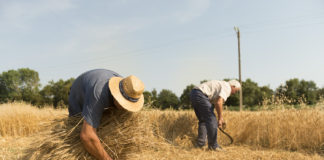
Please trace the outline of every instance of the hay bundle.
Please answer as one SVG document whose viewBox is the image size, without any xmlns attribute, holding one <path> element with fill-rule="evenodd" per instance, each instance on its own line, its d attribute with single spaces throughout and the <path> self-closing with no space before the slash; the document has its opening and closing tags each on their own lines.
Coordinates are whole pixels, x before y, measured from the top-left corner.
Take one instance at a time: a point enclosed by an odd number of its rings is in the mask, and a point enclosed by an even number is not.
<svg viewBox="0 0 324 160">
<path fill-rule="evenodd" d="M 118 110 L 109 110 L 104 113 L 101 123 L 97 131 L 97 134 L 109 155 L 116 159 L 131 159 L 134 153 L 138 153 L 144 150 L 155 150 L 164 145 L 161 141 L 161 137 L 157 136 L 153 129 L 152 116 L 147 116 L 142 113 L 131 113 Z M 93 159 L 93 157 L 86 152 L 82 145 L 79 135 L 81 129 L 82 123 L 78 123 L 82 121 L 81 115 L 64 119 L 64 121 L 56 124 L 51 133 L 44 139 L 37 142 L 38 146 L 31 155 L 27 155 L 27 159 Z"/>
<path fill-rule="evenodd" d="M 97 133 L 107 153 L 115 159 L 142 159 L 138 156 L 143 156 L 143 153 L 152 155 L 153 160 L 156 153 L 165 154 L 165 156 L 179 154 L 179 151 L 189 150 L 193 148 L 197 134 L 197 126 L 198 122 L 192 111 L 184 111 L 180 112 L 170 111 L 159 111 L 157 110 L 143 111 L 136 113 L 125 112 L 118 110 L 109 110 L 104 113 L 99 127 Z M 26 159 L 94 159 L 83 147 L 79 135 L 81 130 L 82 120 L 81 116 L 77 116 L 75 117 L 66 118 L 60 122 L 56 122 L 50 133 L 44 133 L 44 138 L 35 143 L 32 149 L 26 152 L 33 154 L 27 155 Z M 227 139 L 220 133 L 219 143 L 224 145 L 223 141 Z"/>
</svg>

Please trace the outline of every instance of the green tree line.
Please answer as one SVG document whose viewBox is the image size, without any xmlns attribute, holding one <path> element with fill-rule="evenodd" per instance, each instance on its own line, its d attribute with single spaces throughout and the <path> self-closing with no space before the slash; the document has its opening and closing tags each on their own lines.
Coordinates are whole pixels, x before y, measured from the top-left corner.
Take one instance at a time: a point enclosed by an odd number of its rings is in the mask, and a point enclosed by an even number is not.
<svg viewBox="0 0 324 160">
<path fill-rule="evenodd" d="M 260 106 L 267 102 L 271 101 L 274 102 L 277 98 L 282 104 L 295 105 L 303 103 L 309 105 L 313 105 L 320 101 L 324 96 L 324 88 L 318 88 L 315 83 L 316 82 L 311 81 L 301 80 L 296 78 L 285 81 L 284 85 L 279 86 L 277 89 L 273 90 L 268 86 L 260 86 L 255 82 L 250 79 L 246 79 L 245 81 L 242 81 L 243 101 L 244 106 L 248 108 L 249 107 Z M 193 84 L 189 84 L 183 91 L 179 99 L 171 90 L 163 89 L 158 93 L 154 88 L 151 92 L 146 90 L 144 93 L 145 100 L 145 104 L 154 108 L 165 109 L 169 108 L 176 109 L 187 109 L 191 108 L 190 97 L 190 91 L 196 86 Z M 239 106 L 239 95 L 238 93 L 229 97 L 225 103 L 225 105 L 230 107 Z M 200 83 L 206 82 L 208 80 L 202 80 Z M 227 81 L 230 79 L 225 79 L 223 80 Z"/>
<path fill-rule="evenodd" d="M 21 68 L 16 70 L 11 70 L 5 71 L 0 74 L 0 103 L 6 103 L 16 101 L 24 101 L 40 107 L 47 105 L 53 106 L 55 108 L 68 106 L 68 94 L 71 86 L 75 78 L 71 78 L 66 80 L 59 79 L 58 81 L 49 81 L 48 84 L 42 87 L 40 83 L 39 75 L 37 71 L 27 68 Z M 324 95 L 324 88 L 318 88 L 313 81 L 300 80 L 296 78 L 285 81 L 284 84 L 273 90 L 267 86 L 260 86 L 249 78 L 242 82 L 243 96 L 243 103 L 246 107 L 250 107 L 260 105 L 266 100 L 276 98 L 282 99 L 284 104 L 294 104 L 305 103 L 311 105 L 316 104 Z M 173 91 L 167 89 L 163 89 L 158 93 L 155 88 L 151 91 L 144 91 L 145 105 L 153 108 L 166 109 L 170 108 L 175 109 L 187 109 L 191 108 L 190 99 L 190 92 L 196 86 L 190 83 L 183 91 L 183 92 L 179 98 Z M 228 106 L 239 106 L 239 95 L 236 94 L 229 97 L 225 104 Z M 202 80 L 201 83 L 208 81 L 206 80 Z"/>
<path fill-rule="evenodd" d="M 41 89 L 41 86 L 38 72 L 27 68 L 22 68 L 17 70 L 10 70 L 0 73 L 0 103 L 6 103 L 16 101 L 24 101 L 40 107 L 47 105 L 53 106 L 55 108 L 62 107 L 66 107 L 68 104 L 68 93 L 71 86 L 75 78 L 71 78 L 67 80 L 63 80 L 61 79 L 56 82 L 51 81 Z"/>
</svg>

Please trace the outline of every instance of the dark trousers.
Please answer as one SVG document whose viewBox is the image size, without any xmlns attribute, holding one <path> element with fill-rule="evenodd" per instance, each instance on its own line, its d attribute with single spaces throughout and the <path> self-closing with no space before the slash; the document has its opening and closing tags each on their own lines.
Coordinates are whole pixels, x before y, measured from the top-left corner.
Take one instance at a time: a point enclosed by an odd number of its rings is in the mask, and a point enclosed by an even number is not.
<svg viewBox="0 0 324 160">
<path fill-rule="evenodd" d="M 210 102 L 207 96 L 203 94 L 200 90 L 194 88 L 191 92 L 190 99 L 196 115 L 199 121 L 198 128 L 198 132 L 197 145 L 200 146 L 204 146 L 206 142 L 206 135 L 208 139 L 208 147 L 212 149 L 214 149 L 218 146 L 217 139 L 217 131 L 218 125 L 215 114 L 214 113 L 214 107 Z"/>
</svg>

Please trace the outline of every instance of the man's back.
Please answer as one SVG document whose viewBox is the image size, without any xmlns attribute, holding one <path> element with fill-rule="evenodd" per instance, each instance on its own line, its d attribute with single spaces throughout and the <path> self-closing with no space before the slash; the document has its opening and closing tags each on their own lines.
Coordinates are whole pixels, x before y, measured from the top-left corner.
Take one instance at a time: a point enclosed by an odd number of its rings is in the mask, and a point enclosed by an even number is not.
<svg viewBox="0 0 324 160">
<path fill-rule="evenodd" d="M 117 73 L 109 70 L 101 69 L 96 69 L 94 70 L 88 71 L 79 76 L 74 82 L 71 87 L 69 98 L 69 115 L 72 116 L 81 113 L 87 122 L 95 128 L 99 127 L 99 122 L 101 118 L 103 110 L 108 107 L 113 106 L 113 98 L 108 87 L 108 82 L 111 77 L 122 77 Z"/>
<path fill-rule="evenodd" d="M 229 83 L 225 81 L 212 80 L 201 84 L 198 86 L 196 88 L 202 91 L 208 98 L 211 101 L 215 100 L 218 96 L 222 97 L 224 100 L 225 102 L 230 95 L 231 89 Z"/>
</svg>

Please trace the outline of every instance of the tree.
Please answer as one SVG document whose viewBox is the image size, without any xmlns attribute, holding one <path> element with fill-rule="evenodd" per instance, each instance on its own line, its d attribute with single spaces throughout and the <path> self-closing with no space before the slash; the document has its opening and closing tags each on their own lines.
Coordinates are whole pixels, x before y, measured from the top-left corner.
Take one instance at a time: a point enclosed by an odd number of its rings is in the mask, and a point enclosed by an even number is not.
<svg viewBox="0 0 324 160">
<path fill-rule="evenodd" d="M 209 81 L 205 79 L 203 80 L 201 80 L 200 83 L 201 84 Z"/>
<path fill-rule="evenodd" d="M 182 95 L 180 96 L 180 100 L 181 108 L 183 109 L 187 109 L 191 108 L 190 94 L 192 89 L 196 86 L 192 84 L 191 84 L 187 86 L 186 87 L 183 91 Z"/>
<path fill-rule="evenodd" d="M 7 93 L 5 82 L 2 76 L 2 74 L 0 74 L 0 103 L 8 102 L 7 101 L 6 97 L 7 97 L 6 93 Z"/>
<path fill-rule="evenodd" d="M 157 92 L 155 88 L 154 88 L 151 93 L 152 93 L 152 99 L 155 100 L 157 99 Z"/>
<path fill-rule="evenodd" d="M 147 105 L 148 108 L 159 108 L 158 99 L 157 101 L 158 97 L 156 89 L 154 89 L 150 92 L 149 91 L 145 91 L 143 92 L 144 98 L 144 104 Z"/>
<path fill-rule="evenodd" d="M 35 105 L 36 104 L 38 104 L 40 100 L 39 89 L 40 85 L 39 80 L 40 82 L 39 76 L 37 71 L 31 70 L 27 68 L 20 68 L 22 69 L 18 69 L 18 70 L 20 77 L 20 81 L 21 83 L 19 87 L 21 92 L 21 97 L 23 101 L 29 102 Z"/>
<path fill-rule="evenodd" d="M 316 85 L 313 81 L 309 81 L 301 80 L 298 88 L 297 93 L 298 95 L 305 98 L 306 102 L 306 103 L 311 105 L 316 103 L 317 101 L 317 89 Z"/>
<path fill-rule="evenodd" d="M 249 106 L 257 105 L 261 103 L 262 99 L 261 95 L 261 91 L 256 82 L 254 82 L 250 79 L 248 79 L 242 84 L 243 89 L 243 93 L 244 97 L 243 100 L 244 105 Z"/>
<path fill-rule="evenodd" d="M 68 105 L 68 94 L 70 90 L 70 86 L 71 87 L 74 80 L 74 78 L 71 78 L 65 81 L 61 79 L 56 82 L 52 81 L 48 82 L 50 83 L 44 87 L 41 92 L 41 95 L 44 103 L 49 103 L 49 105 L 53 105 L 55 107 L 53 108 L 63 107 L 67 107 Z"/>
<path fill-rule="evenodd" d="M 251 79 L 248 79 L 244 82 L 242 82 L 243 96 L 244 94 L 243 101 L 244 105 L 250 106 L 259 105 L 266 99 L 272 98 L 273 92 L 268 86 L 259 87 L 257 83 L 252 81 Z"/>
<path fill-rule="evenodd" d="M 19 72 L 18 72 L 14 70 L 10 70 L 6 72 L 2 72 L 1 77 L 0 75 L 1 83 L 1 89 L 2 87 L 1 94 L 1 98 L 2 102 L 6 102 L 10 101 L 19 100 L 21 99 L 21 94 L 19 86 L 21 84 Z"/>
<path fill-rule="evenodd" d="M 228 106 L 239 106 L 239 95 L 237 92 L 236 94 L 229 96 L 225 102 L 225 105 Z"/>
<path fill-rule="evenodd" d="M 324 98 L 324 88 L 320 88 L 322 89 L 318 89 L 317 94 L 317 99 L 320 100 Z"/>
<path fill-rule="evenodd" d="M 300 81 L 296 78 L 288 80 L 287 80 L 284 85 L 279 86 L 276 91 L 276 96 L 280 97 L 285 100 L 285 103 L 293 104 L 297 104 L 303 102 L 307 103 L 308 104 L 315 104 L 317 101 L 317 89 L 316 84 L 312 81 L 308 81 L 302 80 Z"/>
<path fill-rule="evenodd" d="M 157 101 L 158 106 L 162 109 L 166 109 L 169 108 L 178 109 L 179 101 L 178 97 L 170 90 L 164 89 L 158 94 Z"/>
<path fill-rule="evenodd" d="M 157 96 L 158 97 L 156 89 L 154 88 L 151 93 L 152 94 L 152 98 L 151 99 L 153 103 L 152 104 L 153 106 L 151 107 L 156 108 L 158 108 Z"/>
<path fill-rule="evenodd" d="M 274 94 L 274 91 L 272 89 L 271 90 L 269 86 L 262 86 L 264 87 L 260 87 L 261 95 L 261 102 L 265 100 L 270 100 Z"/>
<path fill-rule="evenodd" d="M 272 97 L 273 93 L 273 91 L 267 86 L 265 86 L 259 87 L 257 83 L 252 81 L 251 79 L 246 79 L 246 81 L 242 81 L 243 99 L 243 104 L 247 106 L 251 106 L 260 105 L 265 99 L 269 99 Z M 239 104 L 239 95 L 237 94 L 230 96 L 225 103 L 225 105 L 232 106 L 238 106 Z M 229 79 L 224 79 L 227 80 Z"/>
<path fill-rule="evenodd" d="M 152 102 L 152 93 L 148 91 L 144 91 L 143 93 L 144 99 L 144 104 L 151 104 Z"/>
<path fill-rule="evenodd" d="M 57 108 L 59 103 L 62 104 L 64 104 L 66 107 L 68 104 L 68 99 L 70 88 L 71 87 L 74 80 L 74 78 L 71 78 L 65 81 L 61 79 L 57 82 L 53 84 L 52 91 L 54 93 L 53 102 L 54 107 Z M 62 106 L 60 107 L 65 107 L 63 106 Z"/>
<path fill-rule="evenodd" d="M 41 99 L 40 104 L 41 106 L 46 105 L 53 105 L 53 101 L 54 95 L 52 92 L 51 85 L 46 85 L 40 92 Z"/>
<path fill-rule="evenodd" d="M 22 69 L 14 70 L 8 70 L 7 72 L 3 72 L 0 76 L 0 89 L 1 87 L 0 96 L 0 101 L 3 102 L 13 101 L 17 100 L 21 100 L 32 103 L 33 104 L 37 104 L 39 100 L 39 86 L 40 88 L 39 77 L 38 72 L 35 71 L 28 68 L 20 68 Z"/>
<path fill-rule="evenodd" d="M 295 79 L 291 79 L 286 81 L 284 85 L 279 86 L 276 90 L 276 95 L 278 98 L 279 96 L 282 101 L 283 99 L 285 104 L 286 103 L 297 104 L 298 103 L 297 99 L 298 99 L 297 91 L 299 83 L 299 81 L 296 77 Z"/>
</svg>

